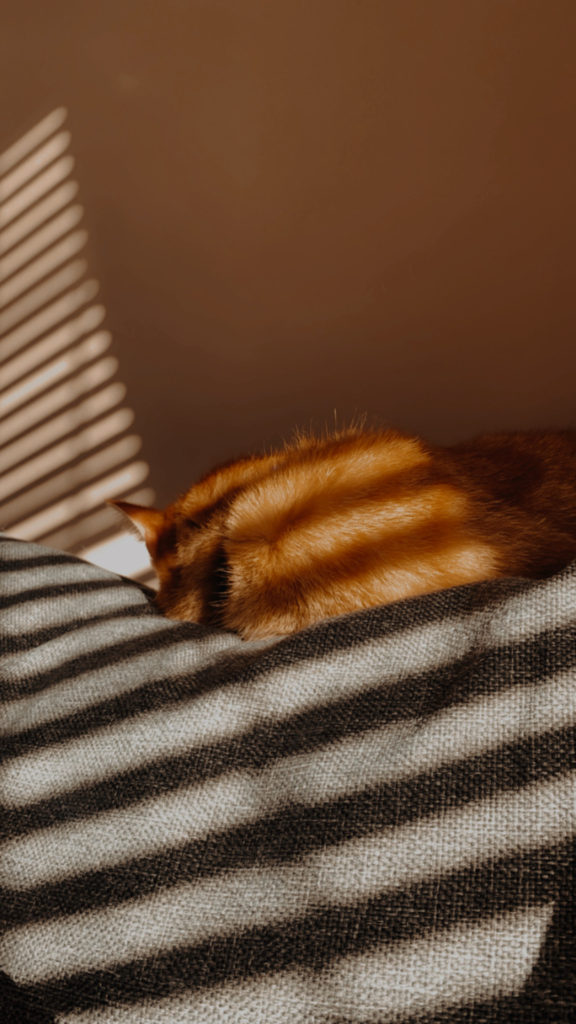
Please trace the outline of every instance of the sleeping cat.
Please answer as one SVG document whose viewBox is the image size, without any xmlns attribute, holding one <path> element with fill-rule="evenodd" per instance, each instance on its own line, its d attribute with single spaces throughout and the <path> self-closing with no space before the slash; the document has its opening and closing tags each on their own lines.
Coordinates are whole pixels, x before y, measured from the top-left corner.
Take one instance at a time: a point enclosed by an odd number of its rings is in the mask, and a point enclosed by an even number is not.
<svg viewBox="0 0 576 1024">
<path fill-rule="evenodd" d="M 464 584 L 509 575 L 543 577 L 560 569 L 576 556 L 576 431 L 489 434 L 451 447 L 435 447 L 399 432 L 350 429 L 324 438 L 300 437 L 279 451 L 235 460 L 210 472 L 162 512 L 120 501 L 112 503 L 130 517 L 144 538 L 159 579 L 158 606 L 168 617 L 223 626 L 249 639 L 293 632 L 328 617 Z"/>
</svg>

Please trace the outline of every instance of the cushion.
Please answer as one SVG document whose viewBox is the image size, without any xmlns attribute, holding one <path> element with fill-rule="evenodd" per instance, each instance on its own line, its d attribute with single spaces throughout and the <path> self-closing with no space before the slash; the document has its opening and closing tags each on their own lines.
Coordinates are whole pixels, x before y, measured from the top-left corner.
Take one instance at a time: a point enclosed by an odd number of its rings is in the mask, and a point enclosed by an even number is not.
<svg viewBox="0 0 576 1024">
<path fill-rule="evenodd" d="M 7 1021 L 56 1021 L 68 1024 L 408 1024 L 576 1020 L 574 839 L 576 824 L 576 565 L 544 581 L 507 580 L 469 586 L 330 620 L 292 636 L 248 644 L 228 632 L 168 621 L 155 611 L 150 590 L 68 555 L 3 536 L 0 596 L 3 833 L 0 860 L 3 907 L 1 953 Z"/>
</svg>

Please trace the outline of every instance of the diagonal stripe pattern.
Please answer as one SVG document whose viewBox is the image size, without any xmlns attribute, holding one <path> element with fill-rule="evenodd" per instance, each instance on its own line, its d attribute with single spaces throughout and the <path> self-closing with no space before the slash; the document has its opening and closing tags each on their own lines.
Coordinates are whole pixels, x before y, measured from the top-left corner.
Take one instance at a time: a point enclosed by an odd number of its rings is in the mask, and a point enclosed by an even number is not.
<svg viewBox="0 0 576 1024">
<path fill-rule="evenodd" d="M 96 300 L 100 285 L 89 276 L 89 238 L 84 226 L 85 212 L 79 201 L 65 108 L 56 108 L 0 155 L 0 523 L 3 529 L 23 539 L 36 540 L 83 555 L 100 564 L 115 564 L 130 576 L 153 580 L 146 549 L 125 528 L 106 500 L 123 496 L 145 502 L 153 501 L 153 493 L 146 485 L 148 466 L 139 456 L 141 438 L 131 430 L 134 416 L 122 403 L 126 389 L 115 379 L 119 364 L 111 353 L 111 333 L 98 329 L 105 318 L 105 308 Z"/>
<path fill-rule="evenodd" d="M 158 617 L 146 588 L 70 556 L 6 537 L 0 539 L 3 572 L 0 587 L 3 839 L 0 872 L 5 906 L 0 965 L 26 1005 L 40 1007 L 58 1024 L 271 1024 L 476 1024 L 561 1022 L 576 1019 L 574 936 L 574 844 L 576 833 L 576 566 L 544 582 L 508 580 L 470 586 L 333 620 L 289 637 L 246 644 L 231 634 Z"/>
</svg>

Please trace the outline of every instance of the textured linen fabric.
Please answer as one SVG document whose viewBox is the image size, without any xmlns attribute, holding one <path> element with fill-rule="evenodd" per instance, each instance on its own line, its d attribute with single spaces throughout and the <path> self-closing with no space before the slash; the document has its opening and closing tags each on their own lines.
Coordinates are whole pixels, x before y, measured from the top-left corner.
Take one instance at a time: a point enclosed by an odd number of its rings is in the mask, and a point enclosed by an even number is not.
<svg viewBox="0 0 576 1024">
<path fill-rule="evenodd" d="M 146 589 L 70 556 L 2 537 L 0 591 L 3 837 L 0 856 L 3 914 L 0 964 L 5 1021 L 87 1024 L 475 1024 L 576 1021 L 574 839 L 576 828 L 576 566 L 546 581 L 504 581 L 465 587 L 328 621 L 291 637 L 247 644 L 231 633 L 171 622 L 156 614 Z"/>
</svg>

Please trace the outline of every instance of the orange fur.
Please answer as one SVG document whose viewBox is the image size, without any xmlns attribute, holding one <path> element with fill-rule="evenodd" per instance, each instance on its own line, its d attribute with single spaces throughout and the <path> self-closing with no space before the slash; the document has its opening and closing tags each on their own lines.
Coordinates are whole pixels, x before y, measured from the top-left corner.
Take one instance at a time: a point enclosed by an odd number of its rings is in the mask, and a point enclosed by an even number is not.
<svg viewBox="0 0 576 1024">
<path fill-rule="evenodd" d="M 159 578 L 158 605 L 169 617 L 224 626 L 248 638 L 288 633 L 332 616 L 468 583 L 507 575 L 546 576 L 576 557 L 576 432 L 534 432 L 488 435 L 448 448 L 433 447 L 395 431 L 348 430 L 323 439 L 304 437 L 271 454 L 240 459 L 211 472 L 163 511 L 116 502 L 142 532 Z"/>
</svg>

